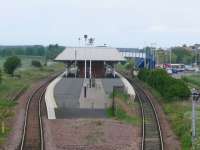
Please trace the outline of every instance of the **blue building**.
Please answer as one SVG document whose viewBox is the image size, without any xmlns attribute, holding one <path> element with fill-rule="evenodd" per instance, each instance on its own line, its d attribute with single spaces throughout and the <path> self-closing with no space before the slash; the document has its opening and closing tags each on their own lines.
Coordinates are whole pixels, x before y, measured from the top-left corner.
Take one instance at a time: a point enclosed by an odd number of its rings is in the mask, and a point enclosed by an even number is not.
<svg viewBox="0 0 200 150">
<path fill-rule="evenodd" d="M 134 59 L 137 68 L 145 68 L 146 65 L 146 68 L 150 69 L 154 69 L 155 67 L 156 62 L 155 61 L 155 52 L 152 48 L 148 47 L 147 47 L 143 49 L 133 48 L 117 48 L 122 55 L 123 56 L 128 59 Z"/>
</svg>

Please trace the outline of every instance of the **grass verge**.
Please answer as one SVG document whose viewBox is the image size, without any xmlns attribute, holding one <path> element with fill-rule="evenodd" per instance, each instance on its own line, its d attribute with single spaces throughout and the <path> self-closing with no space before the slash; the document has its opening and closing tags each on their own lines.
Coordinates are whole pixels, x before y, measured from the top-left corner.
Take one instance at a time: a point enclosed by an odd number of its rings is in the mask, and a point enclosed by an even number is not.
<svg viewBox="0 0 200 150">
<path fill-rule="evenodd" d="M 2 82 L 0 85 L 0 99 L 9 99 L 18 93 L 21 89 L 25 87 L 27 88 L 33 83 L 41 79 L 43 79 L 47 77 L 49 75 L 55 72 L 57 72 L 63 69 L 63 65 L 61 64 L 54 64 L 47 67 L 44 67 L 40 69 L 38 68 L 34 68 L 32 67 L 25 70 L 19 70 L 15 73 L 21 76 L 18 78 L 12 77 L 4 73 L 3 72 L 3 77 Z"/>
<path fill-rule="evenodd" d="M 27 67 L 26 69 L 18 69 L 15 74 L 16 74 L 20 77 L 12 77 L 9 75 L 3 72 L 2 77 L 2 82 L 0 85 L 0 101 L 6 99 L 6 100 L 10 100 L 11 99 L 21 91 L 23 87 L 27 88 L 31 86 L 34 83 L 40 80 L 45 78 L 51 74 L 58 72 L 64 69 L 64 65 L 63 64 L 55 63 L 50 64 L 52 65 L 42 67 L 42 68 Z M 3 144 L 10 130 L 9 128 L 6 128 L 6 131 L 3 135 L 0 131 L 0 145 Z M 1 113 L 0 115 L 2 115 Z"/>
<path fill-rule="evenodd" d="M 192 74 L 194 75 L 186 76 L 182 77 L 182 79 L 188 83 L 195 85 L 199 87 L 200 87 L 200 74 Z"/>
<path fill-rule="evenodd" d="M 8 135 L 10 131 L 10 128 L 6 128 L 5 133 L 1 133 L 0 131 L 0 145 L 4 143 L 5 139 Z"/>
<path fill-rule="evenodd" d="M 124 123 L 135 125 L 139 125 L 140 121 L 139 117 L 136 113 L 136 111 L 135 111 L 138 106 L 136 102 L 131 101 L 128 97 L 128 95 L 124 92 L 123 92 L 117 91 L 119 92 L 115 92 L 115 112 L 113 113 L 112 107 L 108 108 L 107 111 L 107 116 L 111 118 L 113 118 L 120 121 Z"/>
</svg>

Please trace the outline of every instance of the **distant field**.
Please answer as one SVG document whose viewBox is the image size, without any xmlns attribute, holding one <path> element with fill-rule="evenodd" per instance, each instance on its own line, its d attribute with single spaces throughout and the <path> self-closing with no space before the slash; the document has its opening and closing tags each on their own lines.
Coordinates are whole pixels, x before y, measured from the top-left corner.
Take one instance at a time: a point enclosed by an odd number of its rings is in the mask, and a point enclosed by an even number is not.
<svg viewBox="0 0 200 150">
<path fill-rule="evenodd" d="M 1 57 L 0 55 L 0 69 L 2 67 L 4 62 L 5 62 L 5 57 Z"/>
<path fill-rule="evenodd" d="M 59 63 L 49 63 L 49 65 L 45 66 L 44 66 L 41 68 L 36 68 L 31 66 L 31 61 L 34 60 L 39 60 L 42 64 L 44 63 L 44 59 L 41 57 L 30 57 L 20 56 L 22 64 L 22 66 L 18 69 L 16 70 L 16 74 L 17 74 L 21 77 L 12 77 L 9 75 L 3 72 L 2 73 L 2 81 L 0 84 L 0 100 L 8 100 L 14 98 L 18 93 L 18 92 L 22 90 L 22 88 L 26 88 L 25 89 L 29 87 L 34 83 L 41 79 L 46 78 L 47 76 L 56 72 L 62 71 L 64 69 L 64 65 Z M 4 134 L 3 135 L 0 131 L 0 145 L 2 144 L 7 136 L 8 132 L 7 132 Z M 4 67 L 3 66 L 4 61 L 5 63 L 6 58 L 0 57 L 0 68 Z"/>
<path fill-rule="evenodd" d="M 1 84 L 0 85 L 0 99 L 7 99 L 13 96 L 14 94 L 15 96 L 17 92 L 24 87 L 28 87 L 30 84 L 39 79 L 43 78 L 47 75 L 62 69 L 64 65 L 60 64 L 52 63 L 49 66 L 41 68 L 36 68 L 31 66 L 31 61 L 33 60 L 37 60 L 44 64 L 44 58 L 42 57 L 38 57 L 32 56 L 34 57 L 28 56 L 19 56 L 22 64 L 21 67 L 16 70 L 16 74 L 20 75 L 21 77 L 20 79 L 11 77 L 5 73 L 3 72 L 3 79 Z M 0 57 L 0 68 L 3 70 L 3 65 L 5 61 L 8 58 L 4 57 Z"/>
<path fill-rule="evenodd" d="M 18 56 L 21 60 L 22 65 L 20 69 L 23 69 L 21 70 L 31 67 L 31 61 L 33 60 L 37 60 L 41 62 L 43 65 L 44 61 L 44 57 L 38 56 Z M 1 57 L 0 55 L 0 68 L 2 68 L 5 61 L 6 61 L 7 57 Z"/>
</svg>

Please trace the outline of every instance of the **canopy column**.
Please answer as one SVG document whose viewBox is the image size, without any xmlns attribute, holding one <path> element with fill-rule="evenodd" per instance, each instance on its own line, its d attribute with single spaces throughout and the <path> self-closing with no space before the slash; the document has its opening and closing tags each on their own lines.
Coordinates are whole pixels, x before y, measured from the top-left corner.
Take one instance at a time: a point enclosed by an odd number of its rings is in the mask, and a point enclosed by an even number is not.
<svg viewBox="0 0 200 150">
<path fill-rule="evenodd" d="M 92 71 L 91 73 L 92 68 L 91 67 L 92 67 L 92 63 L 90 59 L 90 68 L 89 67 L 90 71 L 89 69 L 90 76 L 90 80 L 92 77 Z"/>
<path fill-rule="evenodd" d="M 85 59 L 85 65 L 84 70 L 85 68 L 84 74 L 85 72 L 85 78 L 87 78 L 87 63 Z"/>
</svg>

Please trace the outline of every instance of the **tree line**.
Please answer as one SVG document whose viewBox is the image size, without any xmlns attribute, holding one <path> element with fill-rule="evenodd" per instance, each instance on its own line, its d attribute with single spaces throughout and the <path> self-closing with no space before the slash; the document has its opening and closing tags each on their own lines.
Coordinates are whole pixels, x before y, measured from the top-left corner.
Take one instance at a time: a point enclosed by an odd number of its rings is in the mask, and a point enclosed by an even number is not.
<svg viewBox="0 0 200 150">
<path fill-rule="evenodd" d="M 196 63 L 196 61 L 199 65 L 200 63 L 200 52 L 198 49 L 197 51 L 189 47 L 178 46 L 180 47 L 172 47 L 171 50 L 171 62 L 174 63 L 178 63 L 189 64 Z M 156 53 L 157 60 L 159 64 L 170 63 L 170 50 L 164 50 L 160 48 L 160 49 L 157 50 Z"/>
<path fill-rule="evenodd" d="M 63 51 L 65 47 L 63 46 L 59 46 L 58 44 L 52 45 L 54 44 L 50 44 L 50 45 L 46 47 L 41 45 L 24 46 L 0 46 L 0 56 L 5 57 L 16 55 L 20 55 L 33 56 L 40 56 L 47 57 L 47 59 L 54 59 L 59 53 Z"/>
</svg>

